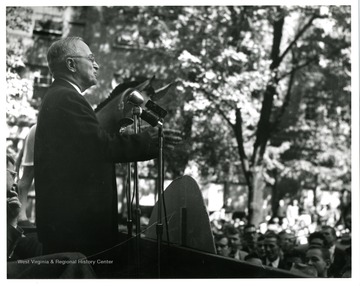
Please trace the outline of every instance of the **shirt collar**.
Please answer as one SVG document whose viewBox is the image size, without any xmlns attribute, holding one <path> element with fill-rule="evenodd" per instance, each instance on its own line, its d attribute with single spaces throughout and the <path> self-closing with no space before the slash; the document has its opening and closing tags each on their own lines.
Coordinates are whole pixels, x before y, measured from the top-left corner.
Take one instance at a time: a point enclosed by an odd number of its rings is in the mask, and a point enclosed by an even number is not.
<svg viewBox="0 0 360 286">
<path fill-rule="evenodd" d="M 75 88 L 77 92 L 83 96 L 85 95 L 81 92 L 81 91 L 79 87 L 73 83 L 67 80 L 62 78 L 62 79 L 70 84 Z"/>
<path fill-rule="evenodd" d="M 280 257 L 277 258 L 277 259 L 271 262 L 270 262 L 267 258 L 266 261 L 266 265 L 269 265 L 271 263 L 271 266 L 275 268 L 279 268 L 278 267 L 280 261 Z"/>
<path fill-rule="evenodd" d="M 329 251 L 331 256 L 331 260 L 333 263 L 335 249 L 336 247 L 335 243 L 334 245 L 329 248 Z"/>
</svg>

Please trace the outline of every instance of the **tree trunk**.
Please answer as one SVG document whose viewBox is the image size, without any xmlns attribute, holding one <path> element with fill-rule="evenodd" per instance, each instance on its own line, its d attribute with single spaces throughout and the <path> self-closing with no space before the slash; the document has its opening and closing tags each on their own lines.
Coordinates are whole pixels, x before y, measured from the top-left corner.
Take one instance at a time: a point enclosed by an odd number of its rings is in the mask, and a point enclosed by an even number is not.
<svg viewBox="0 0 360 286">
<path fill-rule="evenodd" d="M 263 214 L 263 208 L 262 210 L 263 202 L 263 190 L 265 189 L 266 185 L 263 179 L 262 174 L 263 170 L 263 166 L 258 166 L 254 169 L 253 184 L 253 190 L 261 190 L 259 191 L 254 191 L 252 196 L 252 200 L 249 206 L 251 206 L 251 212 L 249 212 L 249 223 L 256 225 L 258 225 L 262 222 Z"/>
<path fill-rule="evenodd" d="M 272 77 L 268 84 L 264 93 L 263 102 L 254 145 L 253 153 L 250 162 L 250 168 L 243 148 L 243 141 L 241 129 L 241 115 L 239 118 L 240 111 L 237 110 L 235 125 L 230 124 L 234 129 L 238 143 L 239 153 L 242 163 L 244 172 L 247 182 L 249 194 L 248 207 L 248 218 L 249 222 L 256 222 L 260 220 L 253 217 L 258 214 L 258 209 L 262 204 L 262 194 L 266 185 L 262 175 L 262 166 L 263 156 L 265 152 L 267 143 L 275 126 L 279 122 L 279 117 L 275 122 L 271 122 L 271 114 L 273 107 L 273 102 L 279 80 L 277 73 L 277 69 L 285 57 L 298 40 L 311 25 L 314 19 L 321 17 L 315 13 L 297 34 L 287 47 L 284 52 L 280 55 L 280 48 L 285 17 L 281 7 L 278 5 L 273 25 L 273 41 L 272 45 L 270 70 L 272 71 Z M 288 94 L 287 94 L 282 112 L 283 112 L 289 100 L 291 91 L 292 79 L 290 77 Z M 275 205 L 278 203 L 272 200 Z"/>
<path fill-rule="evenodd" d="M 274 71 L 273 77 L 268 84 L 265 91 L 262 106 L 260 117 L 258 125 L 252 158 L 251 160 L 252 172 L 254 172 L 252 176 L 253 180 L 252 183 L 253 187 L 249 189 L 249 200 L 248 204 L 249 208 L 249 221 L 253 222 L 257 224 L 261 217 L 254 217 L 255 214 L 260 214 L 257 208 L 261 209 L 262 196 L 266 183 L 262 176 L 262 162 L 267 143 L 270 137 L 271 123 L 270 119 L 273 106 L 273 100 L 276 93 L 276 87 L 278 82 L 277 77 L 276 70 L 281 61 L 280 54 L 280 47 L 284 22 L 284 18 L 281 14 L 281 8 L 278 9 L 279 14 L 273 25 L 274 31 L 273 43 L 271 55 L 272 62 L 270 69 Z"/>
</svg>

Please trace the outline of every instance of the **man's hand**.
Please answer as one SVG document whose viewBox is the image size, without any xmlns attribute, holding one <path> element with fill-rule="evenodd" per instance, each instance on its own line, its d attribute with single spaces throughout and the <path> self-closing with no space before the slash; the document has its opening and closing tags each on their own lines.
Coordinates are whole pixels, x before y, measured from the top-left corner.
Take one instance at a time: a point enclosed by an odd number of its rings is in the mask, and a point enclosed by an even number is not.
<svg viewBox="0 0 360 286">
<path fill-rule="evenodd" d="M 18 197 L 17 191 L 17 186 L 18 185 L 14 184 L 11 189 L 7 192 L 7 215 L 8 223 L 9 223 L 14 226 L 16 226 L 18 216 L 21 210 L 21 204 Z"/>
<path fill-rule="evenodd" d="M 177 130 L 165 129 L 163 130 L 164 138 L 164 148 L 169 149 L 167 150 L 172 150 L 178 145 L 182 142 L 181 132 Z"/>
<path fill-rule="evenodd" d="M 164 149 L 170 150 L 174 150 L 175 146 L 180 144 L 182 140 L 181 133 L 181 132 L 177 130 L 167 129 L 163 129 L 163 133 L 164 137 L 163 144 Z M 152 139 L 152 144 L 154 144 L 157 148 L 158 146 L 158 128 L 150 128 L 146 130 L 149 132 L 149 133 Z"/>
</svg>

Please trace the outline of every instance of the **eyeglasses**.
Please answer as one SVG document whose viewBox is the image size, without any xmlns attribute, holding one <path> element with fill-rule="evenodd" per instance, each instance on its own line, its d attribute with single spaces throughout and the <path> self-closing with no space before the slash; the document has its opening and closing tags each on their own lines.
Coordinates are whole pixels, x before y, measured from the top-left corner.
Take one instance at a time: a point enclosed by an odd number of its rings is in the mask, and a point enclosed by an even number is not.
<svg viewBox="0 0 360 286">
<path fill-rule="evenodd" d="M 95 61 L 95 56 L 92 54 L 91 54 L 87 56 L 83 56 L 77 55 L 71 56 L 71 55 L 67 57 L 74 58 L 83 58 L 87 59 L 92 63 L 94 64 L 96 60 Z"/>
<path fill-rule="evenodd" d="M 18 173 L 9 169 L 7 169 L 7 170 L 13 178 L 14 180 L 16 178 L 17 174 Z"/>
</svg>

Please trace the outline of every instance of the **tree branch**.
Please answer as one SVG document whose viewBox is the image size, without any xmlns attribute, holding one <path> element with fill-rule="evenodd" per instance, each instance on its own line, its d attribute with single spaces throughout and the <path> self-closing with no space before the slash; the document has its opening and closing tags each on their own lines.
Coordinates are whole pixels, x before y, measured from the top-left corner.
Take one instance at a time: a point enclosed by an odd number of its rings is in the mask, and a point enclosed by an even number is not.
<svg viewBox="0 0 360 286">
<path fill-rule="evenodd" d="M 234 125 L 226 115 L 224 111 L 219 107 L 221 106 L 213 101 L 214 105 L 215 108 L 225 120 L 232 128 Z M 211 100 L 218 99 L 216 97 L 204 89 L 200 89 L 205 95 L 209 99 L 213 99 Z M 226 104 L 230 107 L 228 108 L 234 109 L 234 107 L 227 103 Z"/>
<path fill-rule="evenodd" d="M 291 70 L 287 92 L 285 96 L 283 104 L 279 113 L 276 118 L 274 122 L 271 126 L 271 129 L 270 134 L 274 132 L 278 128 L 282 118 L 285 113 L 286 109 L 288 106 L 290 102 L 291 95 L 291 91 L 293 84 L 295 76 L 296 69 L 295 68 Z"/>
<path fill-rule="evenodd" d="M 312 24 L 312 23 L 316 18 L 320 18 L 320 15 L 316 14 L 314 14 L 310 19 L 303 27 L 298 33 L 293 40 L 288 46 L 279 58 L 277 62 L 273 62 L 271 67 L 273 69 L 279 66 L 279 65 L 283 59 L 291 49 L 292 47 L 297 41 L 305 32 Z"/>
<path fill-rule="evenodd" d="M 298 66 L 293 66 L 293 69 L 292 67 L 291 71 L 285 73 L 278 78 L 279 80 L 279 81 L 290 75 L 294 72 L 305 67 L 318 60 L 318 57 L 316 56 L 311 58 L 307 61 L 302 64 L 296 65 Z"/>
<path fill-rule="evenodd" d="M 278 16 L 277 18 L 273 24 L 273 40 L 271 54 L 272 64 L 271 62 L 270 68 L 271 70 L 275 69 L 279 65 L 281 61 L 279 57 L 280 51 L 280 47 L 282 35 L 282 32 L 284 24 L 284 16 L 282 13 L 281 7 L 280 9 L 278 6 L 277 11 Z"/>
<path fill-rule="evenodd" d="M 238 145 L 238 150 L 240 157 L 241 162 L 247 185 L 250 192 L 252 192 L 252 173 L 250 172 L 248 160 L 244 149 L 242 127 L 242 119 L 241 112 L 240 108 L 236 108 L 235 112 L 236 116 L 236 121 L 235 125 L 232 125 L 237 141 Z"/>
<path fill-rule="evenodd" d="M 218 104 L 215 104 L 215 107 L 216 109 L 225 120 L 232 128 L 234 125 L 226 115 L 223 110 L 221 110 Z"/>
</svg>

